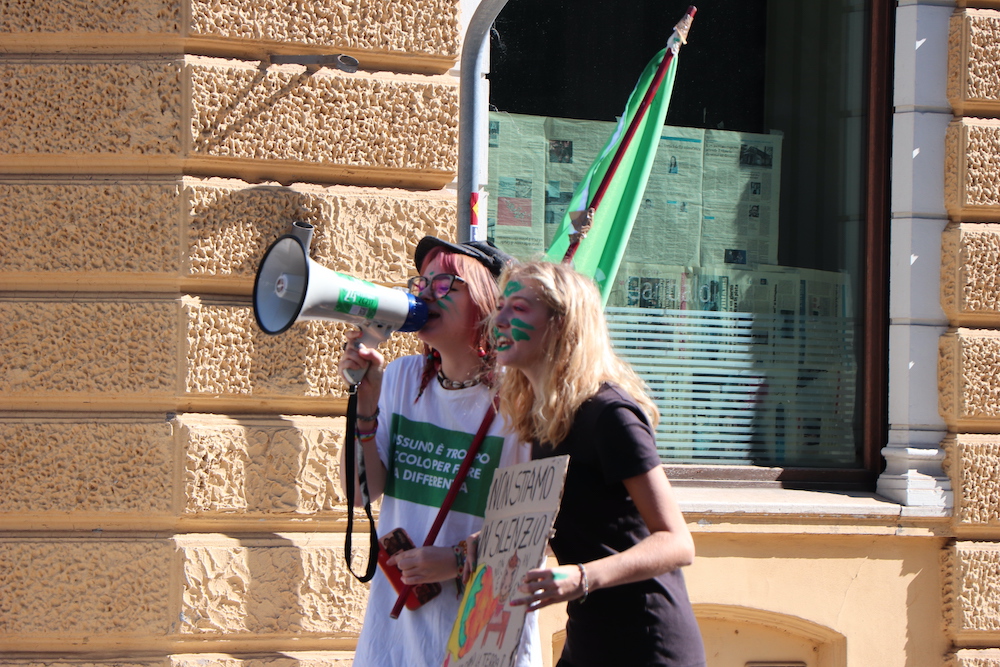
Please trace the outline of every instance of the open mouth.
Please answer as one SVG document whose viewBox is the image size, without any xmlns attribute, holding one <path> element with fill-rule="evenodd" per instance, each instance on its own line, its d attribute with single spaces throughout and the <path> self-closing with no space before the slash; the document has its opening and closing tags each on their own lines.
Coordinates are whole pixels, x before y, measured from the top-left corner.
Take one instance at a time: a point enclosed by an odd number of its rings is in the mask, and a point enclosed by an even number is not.
<svg viewBox="0 0 1000 667">
<path fill-rule="evenodd" d="M 514 341 L 510 338 L 505 335 L 499 334 L 495 336 L 495 348 L 497 352 L 503 352 L 510 349 L 513 345 Z"/>
</svg>

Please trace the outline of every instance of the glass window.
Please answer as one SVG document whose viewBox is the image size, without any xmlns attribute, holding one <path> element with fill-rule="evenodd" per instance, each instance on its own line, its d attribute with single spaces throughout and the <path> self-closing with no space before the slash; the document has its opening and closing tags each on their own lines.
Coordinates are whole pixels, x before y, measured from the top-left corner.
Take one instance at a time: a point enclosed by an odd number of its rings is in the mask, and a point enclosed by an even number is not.
<svg viewBox="0 0 1000 667">
<path fill-rule="evenodd" d="M 871 3 L 858 0 L 717 0 L 696 13 L 687 44 L 681 49 L 675 83 L 653 170 L 606 311 L 618 349 L 645 377 L 663 413 L 656 437 L 665 463 L 858 470 L 866 465 L 862 371 L 866 289 L 865 228 L 869 207 L 867 140 Z M 491 40 L 487 222 L 490 238 L 517 257 L 538 257 L 548 247 L 573 191 L 607 139 L 643 67 L 663 46 L 688 4 L 659 0 L 509 0 L 494 23 Z"/>
</svg>

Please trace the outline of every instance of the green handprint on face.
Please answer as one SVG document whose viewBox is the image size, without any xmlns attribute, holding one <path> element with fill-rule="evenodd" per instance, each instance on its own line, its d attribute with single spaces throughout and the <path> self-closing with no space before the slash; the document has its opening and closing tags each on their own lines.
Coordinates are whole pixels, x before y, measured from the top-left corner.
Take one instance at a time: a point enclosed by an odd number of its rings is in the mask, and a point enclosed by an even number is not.
<svg viewBox="0 0 1000 667">
<path fill-rule="evenodd" d="M 519 319 L 516 318 L 511 320 L 511 337 L 516 341 L 527 341 L 532 339 L 528 331 L 533 331 L 534 327 Z"/>
</svg>

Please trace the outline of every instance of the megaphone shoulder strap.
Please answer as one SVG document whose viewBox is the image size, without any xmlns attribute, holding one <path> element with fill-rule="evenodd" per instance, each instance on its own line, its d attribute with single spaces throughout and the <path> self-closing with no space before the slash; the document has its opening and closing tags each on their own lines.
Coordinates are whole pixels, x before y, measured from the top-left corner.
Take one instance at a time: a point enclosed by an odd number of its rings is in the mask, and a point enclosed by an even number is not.
<svg viewBox="0 0 1000 667">
<path fill-rule="evenodd" d="M 351 477 L 356 464 L 358 473 L 358 486 L 369 523 L 370 545 L 367 570 L 364 575 L 359 575 L 352 569 L 352 535 L 354 514 L 355 492 L 354 484 L 349 480 L 346 485 L 348 519 L 345 537 L 345 558 L 349 571 L 362 583 L 370 581 L 374 576 L 377 564 L 379 546 L 376 529 L 371 507 L 371 501 L 365 469 L 364 455 L 357 456 L 355 430 L 357 415 L 357 392 L 353 391 L 349 394 L 346 418 L 347 422 L 345 438 L 345 474 Z"/>
</svg>

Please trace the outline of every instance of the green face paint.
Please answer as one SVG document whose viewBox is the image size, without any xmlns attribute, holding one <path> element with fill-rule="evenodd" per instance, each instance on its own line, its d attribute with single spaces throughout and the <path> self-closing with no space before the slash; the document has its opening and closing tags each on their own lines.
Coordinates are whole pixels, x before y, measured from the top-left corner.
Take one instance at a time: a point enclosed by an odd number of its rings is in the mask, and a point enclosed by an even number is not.
<svg viewBox="0 0 1000 667">
<path fill-rule="evenodd" d="M 522 289 L 522 285 L 516 281 L 512 281 L 508 282 L 503 295 L 505 298 L 510 296 L 510 295 L 519 291 Z"/>
<path fill-rule="evenodd" d="M 496 345 L 497 351 L 504 351 L 510 348 L 510 344 L 501 338 L 502 335 L 498 327 L 492 327 L 492 339 Z M 498 342 L 502 340 L 506 342 Z"/>
<path fill-rule="evenodd" d="M 511 337 L 516 341 L 527 341 L 531 340 L 530 335 L 526 332 L 534 330 L 534 327 L 519 319 L 515 318 L 511 320 Z"/>
</svg>

